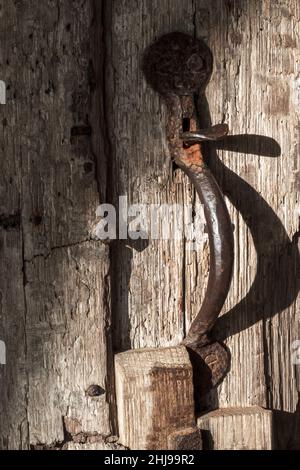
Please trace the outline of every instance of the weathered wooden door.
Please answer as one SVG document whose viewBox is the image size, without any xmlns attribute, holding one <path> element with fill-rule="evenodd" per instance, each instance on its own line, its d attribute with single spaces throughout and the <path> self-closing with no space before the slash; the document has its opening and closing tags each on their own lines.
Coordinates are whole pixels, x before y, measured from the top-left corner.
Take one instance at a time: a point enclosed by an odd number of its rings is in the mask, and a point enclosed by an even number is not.
<svg viewBox="0 0 300 470">
<path fill-rule="evenodd" d="M 6 85 L 6 104 L 0 104 L 1 145 L 0 204 L 0 339 L 6 350 L 6 363 L 0 365 L 0 444 L 2 449 L 50 447 L 101 449 L 117 447 L 113 371 L 113 354 L 125 349 L 177 345 L 184 336 L 204 297 L 209 267 L 209 253 L 201 207 L 188 180 L 171 163 L 165 136 L 166 110 L 162 101 L 146 84 L 139 65 L 144 48 L 164 33 L 178 30 L 204 39 L 214 55 L 214 71 L 206 93 L 207 102 L 198 105 L 203 124 L 227 122 L 234 137 L 222 149 L 210 146 L 206 149 L 212 170 L 224 192 L 234 227 L 235 247 L 234 275 L 229 295 L 215 333 L 231 349 L 231 370 L 221 385 L 207 399 L 205 407 L 241 407 L 257 405 L 274 410 L 276 447 L 297 447 L 297 414 L 298 394 L 294 367 L 299 329 L 299 204 L 300 6 L 296 0 L 112 0 L 5 1 L 0 10 L 0 78 Z M 117 205 L 119 196 L 128 196 L 128 204 L 194 203 L 196 216 L 193 222 L 200 235 L 198 251 L 192 251 L 183 237 L 173 240 L 151 240 L 147 243 L 117 240 L 105 245 L 94 236 L 99 202 Z"/>
</svg>

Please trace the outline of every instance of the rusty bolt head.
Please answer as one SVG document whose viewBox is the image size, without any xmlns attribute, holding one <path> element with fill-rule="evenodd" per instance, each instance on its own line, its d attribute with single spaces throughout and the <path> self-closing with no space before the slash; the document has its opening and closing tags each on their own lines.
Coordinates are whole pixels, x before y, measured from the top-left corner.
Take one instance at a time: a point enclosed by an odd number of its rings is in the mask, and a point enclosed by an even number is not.
<svg viewBox="0 0 300 470">
<path fill-rule="evenodd" d="M 153 44 L 146 49 L 143 58 L 142 68 L 145 75 L 146 79 L 153 89 L 163 95 L 175 94 L 180 96 L 192 94 L 199 90 L 203 90 L 207 83 L 210 77 L 212 69 L 212 55 L 209 49 L 204 42 L 183 33 L 177 32 L 164 35 Z"/>
<path fill-rule="evenodd" d="M 105 390 L 101 387 L 98 385 L 92 384 L 94 385 L 90 385 L 86 391 L 86 395 L 92 397 L 96 397 L 104 394 L 105 392 Z"/>
</svg>

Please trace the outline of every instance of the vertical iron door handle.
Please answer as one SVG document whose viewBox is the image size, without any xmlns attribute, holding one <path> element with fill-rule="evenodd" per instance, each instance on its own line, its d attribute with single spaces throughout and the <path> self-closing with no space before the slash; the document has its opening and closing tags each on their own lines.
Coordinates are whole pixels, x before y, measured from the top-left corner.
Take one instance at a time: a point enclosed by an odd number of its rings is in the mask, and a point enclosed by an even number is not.
<svg viewBox="0 0 300 470">
<path fill-rule="evenodd" d="M 163 36 L 146 50 L 143 57 L 143 70 L 147 81 L 164 99 L 168 108 L 167 137 L 171 158 L 184 172 L 192 182 L 203 205 L 208 230 L 210 254 L 210 268 L 206 294 L 199 312 L 193 322 L 183 343 L 191 353 L 191 357 L 197 372 L 202 374 L 198 385 L 203 393 L 218 384 L 227 372 L 229 365 L 229 353 L 223 345 L 211 339 L 209 334 L 220 313 L 228 293 L 231 281 L 234 255 L 232 226 L 224 198 L 210 170 L 204 161 L 200 142 L 217 140 L 227 135 L 229 127 L 225 124 L 220 124 L 207 129 L 198 130 L 198 122 L 195 104 L 195 93 L 202 93 L 209 80 L 212 69 L 212 55 L 205 43 L 186 34 L 175 32 Z"/>
</svg>

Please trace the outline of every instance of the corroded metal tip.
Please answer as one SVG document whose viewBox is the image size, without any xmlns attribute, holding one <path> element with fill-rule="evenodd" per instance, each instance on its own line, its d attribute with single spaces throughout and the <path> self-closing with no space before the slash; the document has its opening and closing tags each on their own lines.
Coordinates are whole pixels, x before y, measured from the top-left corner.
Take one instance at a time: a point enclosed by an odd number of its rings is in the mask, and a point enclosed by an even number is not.
<svg viewBox="0 0 300 470">
<path fill-rule="evenodd" d="M 186 143 L 192 143 L 210 141 L 215 141 L 220 140 L 227 136 L 229 131 L 228 125 L 224 123 L 225 124 L 218 124 L 211 127 L 207 129 L 202 129 L 194 131 L 183 132 L 181 136 L 183 141 Z"/>
<path fill-rule="evenodd" d="M 142 68 L 148 83 L 159 93 L 163 95 L 174 94 L 182 96 L 192 94 L 204 88 L 209 80 L 212 70 L 212 54 L 206 44 L 202 41 L 180 32 L 173 32 L 160 37 L 156 42 L 148 47 L 145 52 L 143 57 Z"/>
</svg>

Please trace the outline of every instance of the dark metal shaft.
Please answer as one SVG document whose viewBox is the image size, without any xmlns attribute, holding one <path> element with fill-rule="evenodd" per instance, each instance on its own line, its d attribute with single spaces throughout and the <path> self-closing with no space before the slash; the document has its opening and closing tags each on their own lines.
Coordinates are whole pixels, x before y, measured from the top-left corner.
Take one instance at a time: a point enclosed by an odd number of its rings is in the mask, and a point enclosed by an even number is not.
<svg viewBox="0 0 300 470">
<path fill-rule="evenodd" d="M 233 236 L 231 223 L 227 208 L 222 194 L 210 170 L 206 167 L 198 167 L 194 165 L 190 166 L 182 165 L 181 168 L 191 180 L 204 207 L 204 212 L 208 230 L 210 254 L 210 268 L 206 294 L 199 312 L 192 324 L 188 333 L 184 341 L 185 345 L 191 347 L 199 346 L 207 341 L 207 334 L 214 324 L 222 308 L 227 296 L 230 285 L 232 275 L 233 259 Z"/>
</svg>

